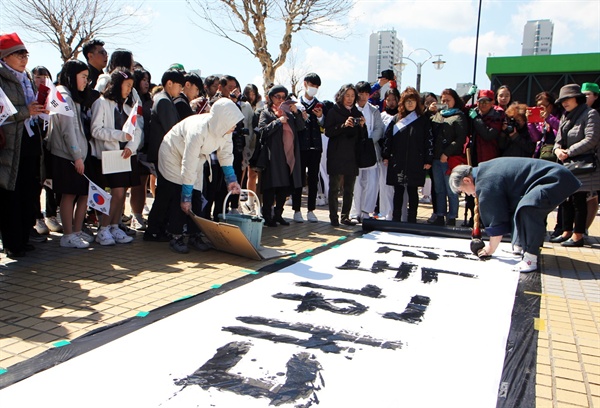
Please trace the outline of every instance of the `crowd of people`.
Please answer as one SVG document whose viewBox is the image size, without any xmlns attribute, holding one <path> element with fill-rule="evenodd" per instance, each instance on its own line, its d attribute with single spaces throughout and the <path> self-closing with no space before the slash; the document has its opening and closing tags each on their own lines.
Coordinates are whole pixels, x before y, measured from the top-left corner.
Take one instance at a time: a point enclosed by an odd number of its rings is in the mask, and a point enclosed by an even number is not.
<svg viewBox="0 0 600 408">
<path fill-rule="evenodd" d="M 385 70 L 374 84 L 362 81 L 342 85 L 331 101 L 316 99 L 322 79 L 315 73 L 306 74 L 298 96 L 279 84 L 269 84 L 263 97 L 254 83 L 243 87 L 232 75 L 201 77 L 174 63 L 161 75 L 159 84 L 153 84 L 151 75 L 128 50 L 116 49 L 110 56 L 99 39 L 88 41 L 81 50 L 86 61 L 67 60 L 53 83 L 73 115 L 49 114 L 48 107 L 38 91 L 53 76 L 43 65 L 27 70 L 28 50 L 16 33 L 0 35 L 0 87 L 18 111 L 3 122 L 0 128 L 0 227 L 4 252 L 11 257 L 21 257 L 34 248 L 30 242 L 43 242 L 49 231 L 62 232 L 61 247 L 86 248 L 94 242 L 106 246 L 133 242 L 136 231 L 144 231 L 143 240 L 168 242 L 172 250 L 181 253 L 209 248 L 190 215 L 217 220 L 226 196 L 232 194 L 226 208 L 230 214 L 261 212 L 267 227 L 288 226 L 292 222 L 319 222 L 315 212 L 318 196 L 326 196 L 331 226 L 354 225 L 370 218 L 416 223 L 420 188 L 431 179 L 433 213 L 426 223 L 439 226 L 456 226 L 459 218 L 459 189 L 449 183 L 453 168 L 467 163 L 474 167 L 499 157 L 518 157 L 566 163 L 582 160 L 596 162 L 600 143 L 599 84 L 566 85 L 557 99 L 551 92 L 541 92 L 535 97 L 537 110 L 513 100 L 506 85 L 494 91 L 472 87 L 468 95 L 460 95 L 453 89 L 422 95 L 413 87 L 398 90 L 392 70 Z M 600 175 L 597 170 L 577 175 L 582 186 L 561 203 L 552 241 L 567 246 L 583 246 L 583 236 L 597 212 Z M 87 207 L 89 181 L 111 191 L 110 207 L 104 215 Z M 131 170 L 111 173 L 102 170 L 103 157 L 114 151 L 131 164 Z M 252 195 L 245 195 L 242 186 L 263 196 L 260 210 Z M 294 214 L 291 221 L 282 216 L 289 197 Z M 40 205 L 41 188 L 45 189 L 45 218 Z M 301 211 L 303 187 L 307 192 L 306 212 Z M 138 117 L 134 132 L 127 124 L 131 116 Z M 150 210 L 146 204 L 148 190 L 155 197 Z M 466 208 L 474 210 L 474 200 L 467 196 Z M 131 214 L 124 214 L 128 191 Z M 465 215 L 464 226 L 472 226 L 473 220 Z M 56 219 L 58 208 L 62 225 Z"/>
</svg>

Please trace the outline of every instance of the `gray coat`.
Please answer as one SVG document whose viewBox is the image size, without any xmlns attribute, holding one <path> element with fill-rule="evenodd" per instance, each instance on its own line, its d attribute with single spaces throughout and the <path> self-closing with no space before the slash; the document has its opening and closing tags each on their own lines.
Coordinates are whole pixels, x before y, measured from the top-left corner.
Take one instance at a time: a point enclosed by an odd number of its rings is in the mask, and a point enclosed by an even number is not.
<svg viewBox="0 0 600 408">
<path fill-rule="evenodd" d="M 261 184 L 263 191 L 270 188 L 289 187 L 293 189 L 302 187 L 300 166 L 301 162 L 300 149 L 297 131 L 305 129 L 304 121 L 300 112 L 296 114 L 287 113 L 288 121 L 294 135 L 294 149 L 295 163 L 291 173 L 285 157 L 283 141 L 283 124 L 278 119 L 274 112 L 269 107 L 261 111 L 258 128 L 261 133 L 261 141 L 263 145 L 269 148 L 270 154 L 270 158 L 268 166 L 261 174 Z"/>
<path fill-rule="evenodd" d="M 13 73 L 0 64 L 0 86 L 17 110 L 16 114 L 6 119 L 2 126 L 6 141 L 5 147 L 0 150 L 0 187 L 7 190 L 14 191 L 18 172 L 21 148 L 21 143 L 24 130 L 24 121 L 30 117 L 29 109 L 26 103 L 25 94 L 22 86 Z"/>
<path fill-rule="evenodd" d="M 600 116 L 597 111 L 586 106 L 577 109 L 581 109 L 581 113 L 577 117 L 572 119 L 574 122 L 572 127 L 567 126 L 568 115 L 564 115 L 561 119 L 554 146 L 554 150 L 565 147 L 570 158 L 574 158 L 579 155 L 596 152 L 597 155 L 600 147 Z M 578 191 L 595 191 L 600 190 L 600 171 L 598 168 L 595 172 L 576 175 L 582 184 Z"/>
<path fill-rule="evenodd" d="M 66 87 L 58 85 L 57 89 L 61 94 L 71 109 L 74 113 L 74 117 L 69 117 L 65 115 L 57 114 L 51 116 L 48 131 L 48 139 L 49 149 L 52 154 L 59 157 L 74 161 L 78 159 L 86 160 L 88 152 L 88 143 L 86 138 L 81 120 L 81 108 L 80 104 L 74 102 L 69 90 Z"/>
</svg>

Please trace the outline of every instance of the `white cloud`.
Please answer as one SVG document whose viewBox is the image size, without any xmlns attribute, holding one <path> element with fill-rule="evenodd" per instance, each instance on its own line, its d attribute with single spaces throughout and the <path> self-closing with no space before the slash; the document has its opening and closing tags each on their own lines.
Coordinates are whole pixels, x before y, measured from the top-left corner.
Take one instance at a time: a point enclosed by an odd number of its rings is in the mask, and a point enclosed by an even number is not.
<svg viewBox="0 0 600 408">
<path fill-rule="evenodd" d="M 427 35 L 426 30 L 439 30 L 449 32 L 462 32 L 471 30 L 476 24 L 478 3 L 476 1 L 406 0 L 384 1 L 373 1 L 357 0 L 350 13 L 351 18 L 358 26 L 362 26 L 370 30 L 379 30 L 383 27 L 396 27 L 403 31 L 416 29 L 423 30 L 423 35 Z"/>
<path fill-rule="evenodd" d="M 597 40 L 600 36 L 600 1 L 596 0 L 572 0 L 560 2 L 547 0 L 534 0 L 519 5 L 517 13 L 512 16 L 512 26 L 514 32 L 522 33 L 526 22 L 530 20 L 549 19 L 554 23 L 553 44 L 564 45 L 578 42 L 577 34 L 582 35 L 596 40 L 596 44 L 599 45 Z"/>
<path fill-rule="evenodd" d="M 130 14 L 134 18 L 138 20 L 140 24 L 149 25 L 160 17 L 160 13 L 148 6 L 146 7 L 127 5 L 123 7 L 123 12 L 126 14 Z"/>
<path fill-rule="evenodd" d="M 509 45 L 514 42 L 514 38 L 508 35 L 497 35 L 494 31 L 490 31 L 479 36 L 478 53 L 479 56 L 486 56 L 490 55 L 495 56 L 506 56 Z M 448 45 L 448 49 L 458 54 L 463 54 L 474 55 L 476 39 L 475 36 L 465 36 L 452 39 Z"/>
</svg>

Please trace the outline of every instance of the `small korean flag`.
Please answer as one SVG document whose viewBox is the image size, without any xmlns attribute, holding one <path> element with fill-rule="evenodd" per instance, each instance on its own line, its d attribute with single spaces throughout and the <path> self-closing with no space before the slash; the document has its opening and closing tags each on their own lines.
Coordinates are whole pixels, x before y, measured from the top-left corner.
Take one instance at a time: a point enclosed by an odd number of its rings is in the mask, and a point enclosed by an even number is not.
<svg viewBox="0 0 600 408">
<path fill-rule="evenodd" d="M 129 116 L 122 128 L 124 132 L 133 136 L 136 128 L 137 120 L 138 107 L 138 103 L 136 102 L 133 107 Z"/>
<path fill-rule="evenodd" d="M 88 206 L 97 210 L 109 216 L 110 205 L 111 199 L 111 195 L 102 189 L 91 181 L 89 181 L 88 198 Z"/>
<path fill-rule="evenodd" d="M 9 117 L 17 113 L 16 109 L 4 92 L 0 87 L 0 125 Z"/>
<path fill-rule="evenodd" d="M 75 116 L 73 111 L 60 93 L 49 78 L 46 78 L 46 85 L 50 90 L 47 101 L 47 108 L 51 114 L 62 114 L 71 117 Z"/>
</svg>

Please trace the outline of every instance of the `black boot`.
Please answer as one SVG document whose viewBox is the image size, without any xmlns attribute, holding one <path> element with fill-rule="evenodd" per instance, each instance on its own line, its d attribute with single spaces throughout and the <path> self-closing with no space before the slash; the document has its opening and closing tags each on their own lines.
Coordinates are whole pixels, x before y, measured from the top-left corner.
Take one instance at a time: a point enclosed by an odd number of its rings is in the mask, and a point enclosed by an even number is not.
<svg viewBox="0 0 600 408">
<path fill-rule="evenodd" d="M 291 224 L 283 218 L 282 215 L 283 210 L 281 209 L 275 209 L 275 214 L 273 218 L 273 221 L 278 223 L 283 226 L 288 226 Z"/>
</svg>

